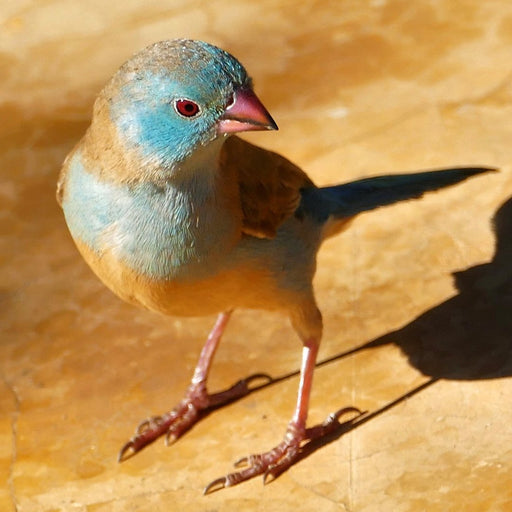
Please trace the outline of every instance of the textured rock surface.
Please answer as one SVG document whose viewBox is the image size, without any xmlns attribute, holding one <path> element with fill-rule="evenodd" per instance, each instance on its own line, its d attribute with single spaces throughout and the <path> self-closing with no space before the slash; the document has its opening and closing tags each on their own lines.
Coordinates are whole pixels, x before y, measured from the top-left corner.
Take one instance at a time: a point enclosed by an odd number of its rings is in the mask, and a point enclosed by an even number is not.
<svg viewBox="0 0 512 512">
<path fill-rule="evenodd" d="M 173 510 L 358 511 L 506 511 L 512 501 L 512 315 L 512 4 L 505 0 L 477 2 L 376 0 L 370 2 L 222 1 L 90 1 L 4 2 L 0 3 L 0 429 L 0 510 L 10 511 L 164 511 Z M 123 304 L 98 282 L 75 251 L 53 196 L 59 164 L 87 126 L 94 96 L 109 76 L 132 52 L 156 40 L 181 36 L 202 38 L 232 51 L 252 72 L 258 93 L 280 126 L 280 133 L 250 134 L 250 140 L 283 153 L 306 169 L 317 183 L 342 182 L 368 175 L 465 164 L 499 165 L 502 172 L 477 178 L 449 190 L 359 217 L 345 233 L 326 244 L 320 254 L 315 287 L 326 324 L 320 360 L 339 356 L 316 372 L 310 419 L 313 424 L 340 407 L 353 404 L 371 413 L 369 420 L 310 454 L 269 486 L 258 480 L 203 498 L 202 486 L 231 469 L 231 463 L 240 455 L 268 448 L 280 439 L 294 403 L 298 377 L 292 376 L 211 414 L 170 449 L 157 442 L 121 466 L 114 461 L 118 450 L 143 416 L 164 411 L 181 397 L 213 318 L 185 319 L 164 318 Z M 218 390 L 258 370 L 280 377 L 298 369 L 300 348 L 284 317 L 246 311 L 235 314 L 213 369 L 211 387 Z"/>
</svg>

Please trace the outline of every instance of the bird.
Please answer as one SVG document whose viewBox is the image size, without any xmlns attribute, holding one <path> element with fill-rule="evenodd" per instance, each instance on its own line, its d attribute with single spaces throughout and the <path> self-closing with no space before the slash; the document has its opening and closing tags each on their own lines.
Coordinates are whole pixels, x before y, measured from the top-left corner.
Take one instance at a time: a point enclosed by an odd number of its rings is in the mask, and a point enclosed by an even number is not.
<svg viewBox="0 0 512 512">
<path fill-rule="evenodd" d="M 331 414 L 319 428 L 307 428 L 306 423 L 314 370 L 322 334 L 322 316 L 317 305 L 312 283 L 316 268 L 316 256 L 323 241 L 345 230 L 358 214 L 442 188 L 495 169 L 487 167 L 465 167 L 376 176 L 327 187 L 317 187 L 304 171 L 281 155 L 246 142 L 235 134 L 243 132 L 278 130 L 277 124 L 256 94 L 251 77 L 241 63 L 228 52 L 204 41 L 185 39 L 159 41 L 139 51 L 123 64 L 101 91 L 94 104 L 90 126 L 63 163 L 57 186 L 57 198 L 77 249 L 99 279 L 120 298 L 135 305 L 169 316 L 219 316 L 202 350 L 188 389 L 174 410 L 144 420 L 118 454 L 122 462 L 162 435 L 170 442 L 178 439 L 210 409 L 244 395 L 249 390 L 249 378 L 220 393 L 210 394 L 207 388 L 208 374 L 223 333 L 234 310 L 244 308 L 279 312 L 288 318 L 302 345 L 299 386 L 294 410 L 281 442 L 267 451 L 240 459 L 236 470 L 212 481 L 204 490 L 205 494 L 243 482 L 257 475 L 273 479 L 298 461 L 304 443 L 333 429 L 340 415 Z M 361 411 L 352 406 L 343 411 Z"/>
</svg>

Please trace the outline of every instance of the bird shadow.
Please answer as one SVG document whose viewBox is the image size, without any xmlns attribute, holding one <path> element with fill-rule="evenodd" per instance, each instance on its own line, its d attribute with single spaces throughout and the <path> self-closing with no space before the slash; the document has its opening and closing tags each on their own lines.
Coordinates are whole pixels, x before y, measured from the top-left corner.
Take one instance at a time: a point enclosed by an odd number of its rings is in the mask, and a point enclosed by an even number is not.
<svg viewBox="0 0 512 512">
<path fill-rule="evenodd" d="M 459 380 L 479 380 L 512 377 L 512 199 L 508 199 L 497 211 L 493 220 L 496 237 L 496 250 L 492 261 L 453 274 L 458 294 L 421 315 L 404 327 L 380 337 L 358 348 L 371 349 L 394 343 L 407 355 L 409 363 L 424 374 L 436 379 Z"/>
<path fill-rule="evenodd" d="M 423 391 L 441 379 L 467 381 L 512 377 L 512 197 L 497 210 L 493 220 L 496 238 L 495 254 L 491 261 L 453 274 L 458 294 L 424 313 L 405 326 L 361 345 L 318 362 L 317 367 L 325 366 L 363 351 L 373 349 L 392 344 L 399 347 L 407 357 L 410 364 L 430 379 L 376 410 L 362 413 L 344 422 L 339 422 L 325 435 L 314 439 L 304 445 L 296 463 L 350 431 L 385 413 L 397 405 Z M 253 393 L 298 375 L 300 371 L 293 371 L 253 387 L 248 393 Z"/>
</svg>

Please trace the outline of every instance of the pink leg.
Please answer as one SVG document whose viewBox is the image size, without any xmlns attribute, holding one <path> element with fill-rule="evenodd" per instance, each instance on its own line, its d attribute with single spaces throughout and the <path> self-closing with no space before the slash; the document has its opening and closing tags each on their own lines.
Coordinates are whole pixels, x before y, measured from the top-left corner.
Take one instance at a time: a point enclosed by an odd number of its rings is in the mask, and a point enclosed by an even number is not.
<svg viewBox="0 0 512 512">
<path fill-rule="evenodd" d="M 358 408 L 348 407 L 330 415 L 325 422 L 306 430 L 306 423 L 313 377 L 319 344 L 316 339 L 311 338 L 304 343 L 302 359 L 300 380 L 296 408 L 286 431 L 283 441 L 269 451 L 263 453 L 241 458 L 235 463 L 236 467 L 248 466 L 239 471 L 228 474 L 211 482 L 204 490 L 204 494 L 211 493 L 227 487 L 233 486 L 263 473 L 265 484 L 269 476 L 275 478 L 297 461 L 301 453 L 301 447 L 305 441 L 310 441 L 322 437 L 335 430 L 340 426 L 338 418 L 345 413 L 354 412 L 361 413 Z"/>
<path fill-rule="evenodd" d="M 319 345 L 316 339 L 309 339 L 304 345 L 303 351 L 297 402 L 294 414 L 290 423 L 297 426 L 296 427 L 304 430 L 305 428 L 308 412 L 313 377 Z"/>
<path fill-rule="evenodd" d="M 296 408 L 286 431 L 283 441 L 268 452 L 241 458 L 235 463 L 235 467 L 249 466 L 244 469 L 214 480 L 205 489 L 203 493 L 207 494 L 242 482 L 260 474 L 264 474 L 264 481 L 271 475 L 276 476 L 293 464 L 300 452 L 300 443 L 306 439 L 306 422 L 313 376 L 318 348 L 318 340 L 310 339 L 304 343 L 298 394 Z"/>
<path fill-rule="evenodd" d="M 206 389 L 206 384 L 208 376 L 214 356 L 219 344 L 224 331 L 230 318 L 232 312 L 230 311 L 225 313 L 221 313 L 218 318 L 203 347 L 187 393 L 187 397 L 196 398 L 196 405 L 208 406 L 208 397 Z M 200 401 L 204 401 L 201 405 Z"/>
<path fill-rule="evenodd" d="M 165 434 L 168 445 L 177 439 L 200 419 L 200 413 L 205 410 L 222 404 L 243 396 L 249 392 L 249 383 L 253 380 L 260 379 L 272 380 L 269 376 L 262 374 L 256 374 L 246 379 L 240 381 L 226 391 L 208 395 L 206 386 L 208 375 L 215 353 L 227 324 L 231 315 L 231 310 L 219 315 L 215 324 L 202 350 L 190 385 L 183 400 L 171 411 L 160 416 L 154 416 L 142 422 L 138 427 L 135 435 L 122 447 L 117 460 L 122 461 L 132 456 L 159 437 Z"/>
</svg>

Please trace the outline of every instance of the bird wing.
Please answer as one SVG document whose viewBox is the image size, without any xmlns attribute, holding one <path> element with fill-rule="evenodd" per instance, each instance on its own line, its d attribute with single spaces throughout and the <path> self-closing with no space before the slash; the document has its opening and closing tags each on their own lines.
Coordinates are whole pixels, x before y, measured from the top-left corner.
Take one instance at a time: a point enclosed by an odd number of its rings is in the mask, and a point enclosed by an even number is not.
<svg viewBox="0 0 512 512">
<path fill-rule="evenodd" d="M 261 238 L 273 238 L 281 224 L 297 210 L 301 200 L 301 191 L 305 188 L 315 188 L 314 184 L 302 170 L 278 154 L 253 145 L 237 137 L 229 137 L 224 145 L 221 157 L 221 168 L 238 180 L 240 201 L 242 212 L 242 233 Z"/>
</svg>

